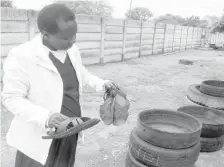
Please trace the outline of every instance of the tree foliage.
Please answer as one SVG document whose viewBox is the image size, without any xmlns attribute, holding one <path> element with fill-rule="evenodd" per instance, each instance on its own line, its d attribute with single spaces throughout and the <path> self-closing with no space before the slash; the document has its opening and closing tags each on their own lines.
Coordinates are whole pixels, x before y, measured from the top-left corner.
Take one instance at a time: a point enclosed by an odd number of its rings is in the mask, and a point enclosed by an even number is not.
<svg viewBox="0 0 224 167">
<path fill-rule="evenodd" d="M 182 25 L 185 21 L 185 19 L 178 15 L 166 14 L 167 15 L 162 15 L 157 18 L 156 21 L 157 22 L 162 22 L 168 24 L 176 24 L 174 25 L 181 24 Z"/>
<path fill-rule="evenodd" d="M 185 19 L 185 23 L 182 25 L 186 26 L 195 27 L 199 27 L 200 25 L 200 18 L 197 16 L 190 16 L 192 17 L 188 17 Z"/>
<path fill-rule="evenodd" d="M 206 20 L 201 20 L 198 16 L 194 16 L 194 15 L 190 17 L 184 18 L 178 15 L 166 14 L 167 15 L 162 15 L 157 18 L 156 21 L 157 22 L 162 22 L 168 24 L 172 24 L 185 26 L 196 27 L 201 27 L 205 28 L 209 26 L 209 22 Z"/>
<path fill-rule="evenodd" d="M 205 28 L 209 28 L 210 25 L 209 24 L 208 20 L 200 20 L 200 27 Z"/>
<path fill-rule="evenodd" d="M 75 13 L 76 14 L 80 14 L 95 15 L 105 17 L 111 17 L 113 12 L 113 8 L 107 4 L 103 1 L 86 1 L 81 0 L 77 1 L 57 1 L 54 3 L 60 3 L 64 4 L 68 7 L 72 9 Z"/>
<path fill-rule="evenodd" d="M 1 7 L 13 7 L 12 2 L 13 1 L 5 0 L 1 0 Z"/>
<path fill-rule="evenodd" d="M 153 15 L 151 11 L 147 8 L 142 7 L 139 7 L 135 8 L 131 10 L 127 11 L 126 16 L 127 19 L 138 20 L 142 21 L 146 21 L 150 19 Z"/>
<path fill-rule="evenodd" d="M 213 32 L 224 32 L 224 13 L 219 20 L 218 23 L 217 21 L 213 28 Z"/>
<path fill-rule="evenodd" d="M 222 15 L 221 19 L 220 17 L 219 26 L 222 28 L 224 28 L 224 15 Z"/>
<path fill-rule="evenodd" d="M 203 19 L 208 21 L 209 25 L 209 27 L 214 27 L 217 23 L 219 21 L 219 17 L 214 15 L 208 15 L 203 18 Z"/>
</svg>

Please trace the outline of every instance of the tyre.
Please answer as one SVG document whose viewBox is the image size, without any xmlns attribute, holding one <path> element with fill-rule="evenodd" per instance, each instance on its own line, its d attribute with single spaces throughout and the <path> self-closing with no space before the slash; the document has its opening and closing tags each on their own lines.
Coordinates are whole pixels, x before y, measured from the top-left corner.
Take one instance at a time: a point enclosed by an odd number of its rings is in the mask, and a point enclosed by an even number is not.
<svg viewBox="0 0 224 167">
<path fill-rule="evenodd" d="M 142 164 L 135 159 L 131 154 L 129 150 L 127 153 L 125 164 L 125 167 L 154 167 L 156 166 L 147 165 L 147 166 L 143 164 Z"/>
<path fill-rule="evenodd" d="M 136 131 L 137 135 L 143 140 L 153 145 L 164 148 L 175 149 L 179 149 L 188 148 L 194 146 L 200 139 L 202 124 L 194 117 L 188 114 L 170 110 L 156 109 L 149 110 L 143 111 L 139 113 L 137 122 Z"/>
<path fill-rule="evenodd" d="M 220 137 L 220 136 L 224 135 L 224 112 L 211 108 L 199 106 L 187 105 L 189 106 L 184 106 L 177 109 L 177 111 L 187 113 L 185 114 L 189 114 L 195 117 L 201 121 L 202 125 L 201 137 L 212 138 Z"/>
<path fill-rule="evenodd" d="M 129 149 L 132 156 L 139 162 L 147 166 L 166 167 L 187 167 L 193 165 L 197 161 L 200 151 L 200 143 L 198 140 L 198 143 L 194 146 L 190 148 L 178 150 L 172 149 L 167 149 L 155 146 L 148 143 L 144 141 L 140 138 L 138 136 L 136 133 L 136 129 L 134 129 L 131 134 L 130 136 Z"/>
<path fill-rule="evenodd" d="M 188 91 L 187 98 L 194 103 L 200 105 L 213 108 L 218 109 L 224 110 L 224 97 L 216 97 L 208 95 L 201 93 L 199 89 L 200 89 L 200 85 L 191 85 L 190 87 L 189 85 Z"/>
<path fill-rule="evenodd" d="M 224 97 L 224 81 L 210 80 L 205 80 L 207 81 L 203 81 L 200 86 L 200 91 L 205 94 L 212 96 L 219 97 Z"/>
<path fill-rule="evenodd" d="M 201 151 L 199 152 L 214 152 L 219 150 L 223 147 L 224 143 L 224 134 L 223 136 L 216 138 L 202 138 L 200 139 L 201 143 Z"/>
</svg>

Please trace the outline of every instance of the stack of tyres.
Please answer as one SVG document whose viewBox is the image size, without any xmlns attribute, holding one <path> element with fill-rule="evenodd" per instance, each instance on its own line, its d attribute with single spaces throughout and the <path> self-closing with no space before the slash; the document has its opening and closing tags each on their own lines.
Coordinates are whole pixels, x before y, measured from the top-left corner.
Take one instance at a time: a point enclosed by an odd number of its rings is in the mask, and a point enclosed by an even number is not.
<svg viewBox="0 0 224 167">
<path fill-rule="evenodd" d="M 224 110 L 224 81 L 214 80 L 204 80 L 200 85 L 194 84 L 195 85 L 190 85 L 188 89 L 188 94 L 187 96 L 189 100 L 196 104 L 200 105 L 217 109 Z"/>
<path fill-rule="evenodd" d="M 189 106 L 184 106 L 177 109 L 178 111 L 186 113 L 191 115 L 197 118 L 202 123 L 201 140 L 200 138 L 201 144 L 201 152 L 212 152 L 220 150 L 224 145 L 224 112 L 211 108 L 207 107 L 197 106 L 187 105 Z"/>
<path fill-rule="evenodd" d="M 139 113 L 136 127 L 132 131 L 130 137 L 129 144 L 129 148 L 126 159 L 126 167 L 186 167 L 193 166 L 197 160 L 200 152 L 201 146 L 200 141 L 200 137 L 202 125 L 196 118 L 188 114 L 183 113 L 175 111 L 160 109 L 153 109 L 151 110 L 143 111 Z"/>
<path fill-rule="evenodd" d="M 224 110 L 224 81 L 218 80 L 205 80 L 199 85 L 193 85 L 189 86 L 188 90 L 188 94 L 187 96 L 189 100 L 195 104 L 205 107 L 200 109 L 198 107 L 197 109 L 190 107 L 191 108 L 189 112 L 189 114 L 193 115 L 196 117 L 203 117 L 203 114 L 210 113 L 210 115 L 207 114 L 207 117 L 205 121 L 205 119 L 201 119 L 199 118 L 202 123 L 203 123 L 203 127 L 201 137 L 201 152 L 213 152 L 219 150 L 223 147 L 224 143 L 223 124 L 224 120 L 220 118 L 222 118 L 223 118 Z M 214 122 L 214 115 L 218 116 L 217 115 L 220 117 L 219 121 Z M 186 113 L 189 108 L 187 105 L 185 108 L 181 108 L 180 109 L 185 111 Z M 192 110 L 197 110 L 193 112 L 192 111 Z M 214 110 L 211 109 L 213 108 Z"/>
</svg>

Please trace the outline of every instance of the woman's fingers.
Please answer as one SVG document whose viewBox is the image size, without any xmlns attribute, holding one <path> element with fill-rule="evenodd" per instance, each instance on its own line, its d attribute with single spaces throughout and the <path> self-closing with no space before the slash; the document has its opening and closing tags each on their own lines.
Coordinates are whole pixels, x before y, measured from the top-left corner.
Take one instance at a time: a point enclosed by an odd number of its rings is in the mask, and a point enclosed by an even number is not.
<svg viewBox="0 0 224 167">
<path fill-rule="evenodd" d="M 50 128 L 51 127 L 57 127 L 64 121 L 68 118 L 68 117 L 60 113 L 55 113 L 51 115 L 48 122 Z"/>
</svg>

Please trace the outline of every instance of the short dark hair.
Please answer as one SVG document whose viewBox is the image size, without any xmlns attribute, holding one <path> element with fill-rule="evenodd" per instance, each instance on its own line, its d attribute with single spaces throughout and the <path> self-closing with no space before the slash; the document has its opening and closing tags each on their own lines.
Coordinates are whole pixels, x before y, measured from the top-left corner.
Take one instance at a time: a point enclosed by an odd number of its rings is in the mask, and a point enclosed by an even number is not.
<svg viewBox="0 0 224 167">
<path fill-rule="evenodd" d="M 75 20 L 75 15 L 71 9 L 70 9 L 66 6 L 62 4 L 52 4 L 46 6 L 38 13 L 37 20 L 37 25 L 40 32 L 45 31 L 48 33 L 53 34 L 54 34 L 58 33 L 60 29 L 59 28 L 57 24 L 57 21 L 59 18 L 64 20 L 65 21 Z"/>
</svg>

